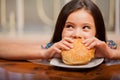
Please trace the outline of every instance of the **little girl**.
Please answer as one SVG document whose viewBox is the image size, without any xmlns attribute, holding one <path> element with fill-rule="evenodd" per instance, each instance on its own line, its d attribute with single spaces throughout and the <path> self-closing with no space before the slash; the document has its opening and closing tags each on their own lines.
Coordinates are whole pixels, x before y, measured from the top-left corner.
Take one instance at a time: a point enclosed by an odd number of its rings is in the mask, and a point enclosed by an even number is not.
<svg viewBox="0 0 120 80">
<path fill-rule="evenodd" d="M 81 38 L 82 39 L 82 43 L 89 49 L 93 48 L 94 47 L 96 48 L 96 52 L 95 53 L 96 57 L 104 57 L 112 59 L 120 59 L 120 51 L 114 48 L 117 48 L 115 43 L 113 41 L 109 41 L 107 45 L 106 38 L 105 26 L 104 24 L 103 17 L 98 7 L 90 0 L 72 0 L 64 6 L 61 11 L 58 17 L 56 24 L 54 33 L 52 38 L 50 42 L 45 47 L 43 46 L 40 47 L 39 45 L 31 45 L 27 46 L 23 44 L 23 45 L 13 43 L 12 45 L 8 44 L 8 46 L 4 47 L 3 47 L 4 45 L 0 47 L 0 56 L 1 58 L 17 60 L 36 59 L 49 59 L 55 57 L 59 57 L 62 55 L 60 54 L 62 49 L 68 50 L 74 47 L 72 44 L 73 43 L 73 39 L 77 38 Z M 113 48 L 115 49 L 112 49 Z"/>
</svg>

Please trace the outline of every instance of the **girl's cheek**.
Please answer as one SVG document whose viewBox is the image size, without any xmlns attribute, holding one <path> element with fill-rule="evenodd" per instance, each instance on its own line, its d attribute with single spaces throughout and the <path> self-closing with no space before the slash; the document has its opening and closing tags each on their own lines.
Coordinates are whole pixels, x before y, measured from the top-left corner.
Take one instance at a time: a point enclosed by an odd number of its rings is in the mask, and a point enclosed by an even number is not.
<svg viewBox="0 0 120 80">
<path fill-rule="evenodd" d="M 72 36 L 72 32 L 70 31 L 64 31 L 62 34 L 62 38 L 67 37 L 71 37 Z"/>
<path fill-rule="evenodd" d="M 90 33 L 84 33 L 84 37 L 83 35 L 84 39 L 86 39 L 90 38 L 94 36 L 96 36 Z"/>
<path fill-rule="evenodd" d="M 63 31 L 62 38 L 67 37 L 68 37 L 68 33 L 64 32 Z"/>
</svg>

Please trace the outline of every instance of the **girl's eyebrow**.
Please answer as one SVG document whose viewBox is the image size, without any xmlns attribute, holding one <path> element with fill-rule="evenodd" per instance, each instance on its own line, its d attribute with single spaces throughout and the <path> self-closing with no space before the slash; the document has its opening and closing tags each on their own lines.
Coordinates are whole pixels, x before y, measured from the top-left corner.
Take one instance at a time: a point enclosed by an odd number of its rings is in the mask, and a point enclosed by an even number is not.
<svg viewBox="0 0 120 80">
<path fill-rule="evenodd" d="M 66 21 L 66 23 L 70 23 L 72 22 Z"/>
<path fill-rule="evenodd" d="M 74 25 L 74 23 L 72 22 L 67 21 L 65 24 L 69 24 Z M 93 25 L 91 23 L 87 22 L 85 23 L 82 24 L 84 25 Z"/>
<path fill-rule="evenodd" d="M 84 25 L 94 26 L 94 24 L 90 23 L 84 23 Z"/>
<path fill-rule="evenodd" d="M 75 24 L 71 22 L 68 21 L 64 24 L 66 25 L 70 25 L 75 26 Z"/>
<path fill-rule="evenodd" d="M 74 23 L 68 21 L 64 24 L 70 24 L 74 25 Z"/>
</svg>

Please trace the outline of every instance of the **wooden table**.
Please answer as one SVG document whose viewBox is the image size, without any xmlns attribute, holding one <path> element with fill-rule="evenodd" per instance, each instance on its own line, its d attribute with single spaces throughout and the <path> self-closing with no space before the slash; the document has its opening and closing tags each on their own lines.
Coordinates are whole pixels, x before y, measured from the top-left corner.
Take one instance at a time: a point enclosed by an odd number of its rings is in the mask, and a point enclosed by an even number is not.
<svg viewBox="0 0 120 80">
<path fill-rule="evenodd" d="M 112 65 L 109 66 L 104 63 L 103 63 L 100 65 L 96 67 L 91 69 L 75 70 L 69 70 L 61 68 L 55 67 L 49 65 L 41 64 L 35 64 L 31 62 L 27 61 L 14 61 L 4 60 L 0 59 L 0 80 L 120 80 L 120 64 Z"/>
</svg>

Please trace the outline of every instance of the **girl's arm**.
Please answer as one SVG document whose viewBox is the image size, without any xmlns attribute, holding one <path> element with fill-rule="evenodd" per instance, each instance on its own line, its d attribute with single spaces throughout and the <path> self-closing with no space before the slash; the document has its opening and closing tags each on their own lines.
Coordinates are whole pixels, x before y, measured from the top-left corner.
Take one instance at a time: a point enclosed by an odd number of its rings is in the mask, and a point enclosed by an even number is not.
<svg viewBox="0 0 120 80">
<path fill-rule="evenodd" d="M 43 49 L 41 49 L 40 44 L 40 42 L 39 41 L 35 41 L 23 40 L 7 39 L 0 39 L 0 58 L 8 59 L 13 60 L 22 60 L 33 59 L 37 59 L 44 58 L 44 57 L 43 53 L 46 51 Z"/>
<path fill-rule="evenodd" d="M 59 57 L 62 49 L 70 50 L 68 49 L 72 48 L 72 44 L 70 44 L 74 41 L 73 40 L 69 38 L 66 38 L 62 40 L 53 44 L 50 48 L 47 49 L 41 48 L 40 40 L 39 42 L 34 41 L 36 42 L 34 42 L 27 40 L 28 41 L 22 40 L 17 40 L 11 39 L 13 40 L 9 39 L 0 39 L 0 58 L 8 59 L 13 60 L 21 60 L 36 59 L 48 59 L 54 57 L 56 57 L 56 55 L 59 55 Z"/>
<path fill-rule="evenodd" d="M 111 49 L 112 57 L 110 58 L 115 59 L 120 59 L 120 41 L 116 41 L 117 45 L 117 49 Z"/>
</svg>

